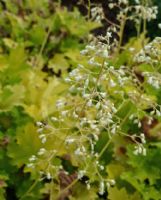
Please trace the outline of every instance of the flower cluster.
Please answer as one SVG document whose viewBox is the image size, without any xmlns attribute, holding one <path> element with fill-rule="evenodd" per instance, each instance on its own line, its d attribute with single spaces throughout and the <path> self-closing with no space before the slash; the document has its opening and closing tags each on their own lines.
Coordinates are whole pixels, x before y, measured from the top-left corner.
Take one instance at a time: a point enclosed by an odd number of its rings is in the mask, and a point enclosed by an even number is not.
<svg viewBox="0 0 161 200">
<path fill-rule="evenodd" d="M 97 22 L 101 23 L 101 20 L 104 19 L 104 12 L 102 7 L 101 6 L 98 6 L 91 8 L 91 19 Z"/>
<path fill-rule="evenodd" d="M 137 0 L 132 3 L 128 0 L 123 0 L 113 1 L 111 0 L 111 1 L 108 5 L 110 9 L 117 9 L 118 11 L 117 16 L 118 24 L 115 25 L 115 29 L 116 28 L 120 30 L 120 33 L 118 31 L 118 36 L 121 37 L 123 36 L 119 34 L 121 33 L 122 34 L 126 21 L 130 20 L 134 22 L 136 25 L 137 29 L 140 29 L 141 27 L 141 21 L 145 21 L 143 22 L 146 27 L 146 22 L 148 22 L 157 18 L 158 11 L 158 7 L 157 6 L 153 6 L 147 1 L 146 3 L 140 4 L 142 3 L 138 0 Z"/>
<path fill-rule="evenodd" d="M 155 105 L 148 95 L 143 92 L 139 87 L 139 81 L 134 75 L 134 71 L 127 66 L 114 67 L 111 63 L 111 53 L 112 51 L 110 43 L 111 33 L 107 32 L 106 36 L 100 36 L 97 38 L 93 38 L 87 46 L 81 52 L 82 56 L 86 57 L 87 61 L 78 65 L 78 67 L 72 70 L 69 75 L 65 80 L 70 86 L 66 98 L 57 99 L 56 106 L 57 111 L 48 123 L 37 122 L 39 137 L 43 146 L 39 150 L 36 155 L 31 156 L 28 167 L 33 167 L 41 157 L 43 163 L 45 159 L 48 160 L 46 168 L 41 170 L 41 171 L 45 170 L 46 177 L 49 179 L 56 176 L 63 167 L 61 164 L 57 165 L 53 165 L 51 161 L 58 156 L 62 156 L 70 153 L 70 159 L 73 159 L 76 165 L 79 166 L 77 172 L 77 179 L 81 180 L 84 176 L 88 176 L 90 172 L 90 166 L 92 165 L 94 174 L 96 175 L 96 181 L 100 183 L 99 192 L 102 195 L 109 186 L 114 184 L 114 180 L 111 180 L 102 173 L 105 169 L 101 162 L 100 158 L 113 140 L 114 136 L 118 134 L 123 136 L 130 137 L 135 144 L 134 147 L 134 155 L 146 155 L 145 143 L 145 137 L 143 133 L 140 133 L 142 128 L 141 119 L 143 115 L 148 115 L 144 109 L 145 107 L 153 106 L 154 114 L 160 115 L 160 111 L 154 107 Z M 138 133 L 130 135 L 124 131 L 123 126 L 126 120 L 128 120 L 138 127 Z M 106 132 L 108 139 L 107 143 L 100 153 L 94 149 L 103 132 Z M 124 105 L 130 101 L 133 105 L 138 104 L 138 107 L 135 107 L 135 112 L 131 112 L 127 111 L 126 115 L 122 117 L 118 114 Z M 61 155 L 60 147 L 54 146 L 49 151 L 44 147 L 53 137 L 56 143 L 59 138 L 61 147 L 64 149 Z M 92 182 L 90 180 L 86 181 L 87 189 L 90 189 Z M 144 50 L 149 50 L 146 46 Z M 140 138 L 140 143 L 139 141 L 135 138 Z M 64 169 L 67 174 L 69 173 Z"/>
<path fill-rule="evenodd" d="M 160 37 L 156 37 L 153 41 L 144 46 L 144 48 L 137 54 L 136 55 L 134 59 L 134 61 L 135 61 L 139 63 L 144 63 L 142 62 L 149 64 L 155 65 L 159 63 L 161 59 L 161 39 Z"/>
<path fill-rule="evenodd" d="M 146 79 L 147 83 L 153 86 L 154 88 L 159 89 L 160 89 L 161 81 L 161 76 L 158 70 L 160 66 L 161 56 L 161 38 L 159 37 L 157 37 L 151 42 L 146 45 L 145 46 L 139 53 L 135 56 L 134 61 L 138 63 L 146 63 L 151 66 L 149 67 L 151 68 L 150 70 L 145 72 L 145 70 L 142 74 Z"/>
<path fill-rule="evenodd" d="M 65 96 L 57 100 L 56 105 L 56 110 L 51 117 L 44 122 L 37 122 L 39 136 L 42 146 L 39 150 L 36 155 L 32 155 L 29 159 L 28 167 L 32 167 L 39 166 L 40 173 L 48 179 L 56 179 L 61 169 L 66 175 L 70 174 L 63 164 L 64 159 L 69 161 L 76 169 L 75 171 L 77 175 L 76 180 L 83 180 L 83 176 L 89 178 L 85 181 L 88 191 L 94 183 L 99 183 L 98 194 L 103 195 L 105 191 L 115 184 L 115 180 L 108 177 L 105 166 L 101 159 L 111 144 L 113 144 L 118 135 L 124 138 L 130 138 L 134 149 L 133 153 L 137 156 L 141 155 L 146 156 L 146 140 L 142 124 L 142 118 L 148 117 L 150 125 L 155 117 L 161 117 L 161 107 L 156 101 L 146 90 L 144 85 L 146 82 L 158 89 L 160 88 L 160 73 L 155 70 L 143 70 L 142 75 L 146 81 L 141 82 L 138 78 L 133 67 L 125 65 L 115 66 L 115 62 L 113 58 L 115 44 L 111 42 L 112 33 L 108 31 L 105 36 L 91 37 L 87 46 L 81 51 L 82 61 L 76 68 L 69 72 L 69 76 L 64 79 L 69 88 Z M 145 63 L 149 65 L 154 69 L 158 67 L 160 62 L 160 37 L 156 39 L 144 47 L 135 57 L 132 62 L 139 64 Z M 99 20 L 101 9 L 92 8 L 91 13 L 93 19 Z M 96 147 L 104 133 L 106 137 L 105 145 L 99 151 Z M 128 0 L 119 0 L 119 6 L 128 6 Z M 136 132 L 131 134 L 130 126 L 135 127 Z M 136 4 L 135 9 L 139 12 L 143 12 Z M 155 8 L 151 14 L 152 19 L 156 11 Z M 112 8 L 115 4 L 111 2 L 110 7 Z M 41 164 L 46 162 L 44 169 Z M 47 143 L 51 148 L 45 148 Z M 124 10 L 127 14 L 131 10 Z M 91 166 L 93 170 L 91 176 Z"/>
<path fill-rule="evenodd" d="M 154 6 L 151 7 L 139 5 L 136 5 L 135 8 L 136 15 L 139 15 L 137 16 L 148 21 L 150 21 L 157 18 L 158 11 L 158 7 Z"/>
<path fill-rule="evenodd" d="M 145 136 L 142 132 L 140 135 L 141 136 L 136 137 L 138 136 L 133 135 L 133 138 L 136 142 L 136 146 L 133 148 L 136 149 L 132 152 L 136 155 L 139 155 L 140 154 L 144 156 L 148 155 L 147 154 L 146 149 L 144 146 L 145 142 L 146 144 Z M 140 140 L 140 142 L 137 142 L 135 138 L 139 138 Z"/>
</svg>

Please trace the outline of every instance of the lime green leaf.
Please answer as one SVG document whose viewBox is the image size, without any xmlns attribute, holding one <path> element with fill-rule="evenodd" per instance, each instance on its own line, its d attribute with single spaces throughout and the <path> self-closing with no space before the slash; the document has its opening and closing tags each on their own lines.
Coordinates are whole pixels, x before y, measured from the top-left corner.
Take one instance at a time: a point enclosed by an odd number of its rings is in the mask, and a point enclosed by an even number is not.
<svg viewBox="0 0 161 200">
<path fill-rule="evenodd" d="M 24 164 L 29 162 L 28 161 L 29 157 L 36 154 L 40 148 L 41 147 L 41 143 L 38 136 L 36 129 L 33 124 L 29 124 L 24 127 L 25 128 L 19 128 L 21 129 L 17 130 L 16 141 L 9 144 L 8 149 L 8 155 L 11 159 L 12 157 L 12 164 L 17 166 L 20 167 Z"/>
<path fill-rule="evenodd" d="M 49 68 L 51 68 L 55 71 L 54 72 L 58 73 L 59 69 L 60 70 L 64 73 L 65 72 L 67 72 L 67 70 L 69 66 L 69 65 L 66 59 L 65 59 L 63 54 L 58 54 L 54 55 L 54 58 L 49 61 Z"/>
<path fill-rule="evenodd" d="M 35 45 L 41 45 L 43 42 L 47 34 L 44 29 L 44 27 L 37 25 L 38 26 L 34 26 L 32 29 L 32 32 L 29 34 L 31 34 L 30 38 L 31 36 L 31 40 L 34 44 Z"/>
<path fill-rule="evenodd" d="M 11 48 L 15 48 L 17 45 L 17 43 L 10 38 L 3 38 L 4 43 L 7 47 Z"/>
<path fill-rule="evenodd" d="M 73 193 L 71 197 L 70 196 L 70 200 L 92 200 L 96 199 L 97 195 L 97 188 L 93 187 L 90 187 L 92 188 L 88 190 L 86 187 L 86 185 L 82 185 L 81 183 L 77 183 L 74 188 L 73 191 Z"/>
<path fill-rule="evenodd" d="M 112 200 L 141 200 L 141 198 L 139 194 L 137 193 L 132 194 L 128 194 L 125 188 L 118 189 L 117 187 L 112 187 L 114 188 L 109 188 L 108 193 L 109 191 L 109 199 Z"/>
<path fill-rule="evenodd" d="M 10 86 L 6 86 L 6 87 L 0 90 L 0 111 L 7 111 L 12 109 L 12 107 L 20 105 L 22 105 L 24 96 L 25 88 L 21 85 L 15 85 L 11 87 Z"/>
<path fill-rule="evenodd" d="M 74 35 L 75 36 L 81 37 L 87 35 L 89 32 L 91 30 L 100 26 L 101 25 L 95 22 L 88 21 L 87 22 L 83 16 L 81 16 L 81 15 L 77 9 L 76 9 L 72 12 L 67 11 L 67 9 L 62 10 L 64 11 L 58 11 L 59 15 L 60 18 L 63 25 L 64 26 L 66 27 L 70 34 Z"/>
<path fill-rule="evenodd" d="M 107 167 L 107 171 L 109 179 L 117 179 L 122 173 L 122 171 L 123 173 L 125 169 L 124 166 L 118 163 L 110 163 Z"/>
</svg>

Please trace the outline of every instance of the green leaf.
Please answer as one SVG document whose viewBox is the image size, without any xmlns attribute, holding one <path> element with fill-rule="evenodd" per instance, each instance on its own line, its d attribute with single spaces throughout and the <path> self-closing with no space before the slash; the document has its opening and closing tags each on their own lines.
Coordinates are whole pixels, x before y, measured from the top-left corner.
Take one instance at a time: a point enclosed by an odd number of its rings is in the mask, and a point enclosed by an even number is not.
<svg viewBox="0 0 161 200">
<path fill-rule="evenodd" d="M 121 178 L 131 184 L 136 190 L 140 192 L 145 200 L 153 199 L 158 200 L 160 199 L 160 187 L 157 187 L 158 183 L 158 180 L 160 180 L 161 172 L 160 164 L 161 162 L 161 153 L 160 148 L 157 148 L 149 146 L 149 148 L 147 148 L 147 156 L 139 155 L 134 155 L 133 150 L 133 148 L 129 147 L 128 150 L 128 154 L 129 160 L 128 158 L 128 163 L 131 167 L 121 175 Z"/>
<path fill-rule="evenodd" d="M 12 157 L 12 164 L 17 166 L 20 167 L 25 164 L 29 162 L 28 160 L 30 156 L 37 154 L 37 153 L 41 146 L 41 142 L 39 139 L 36 127 L 32 124 L 28 124 L 23 128 L 21 128 L 17 130 L 16 141 L 9 144 L 8 149 L 8 155 L 11 159 Z"/>
<path fill-rule="evenodd" d="M 0 111 L 7 111 L 11 110 L 14 106 L 22 105 L 24 96 L 25 88 L 21 85 L 15 85 L 11 87 L 9 86 L 4 87 L 2 91 L 2 89 L 1 87 L 0 94 Z"/>
<path fill-rule="evenodd" d="M 73 191 L 72 196 L 68 199 L 73 200 L 93 200 L 97 198 L 97 189 L 96 187 L 92 187 L 92 188 L 88 190 L 86 187 L 87 186 L 80 183 L 77 183 L 74 188 Z"/>
<path fill-rule="evenodd" d="M 139 155 L 134 155 L 133 150 L 133 149 L 129 147 L 128 152 L 129 159 L 128 162 L 136 171 L 136 174 L 137 176 L 139 172 L 138 180 L 139 178 L 141 181 L 147 178 L 148 178 L 151 184 L 155 183 L 156 179 L 160 177 L 161 171 L 160 165 L 161 161 L 161 152 L 159 148 L 147 148 L 147 156 Z M 154 164 L 151 164 L 152 163 Z"/>
<path fill-rule="evenodd" d="M 10 38 L 3 38 L 4 43 L 7 47 L 11 48 L 15 48 L 17 45 L 17 43 Z"/>
<path fill-rule="evenodd" d="M 137 193 L 132 194 L 128 194 L 125 188 L 118 189 L 117 187 L 110 187 L 108 191 L 109 193 L 109 197 L 108 195 L 109 200 L 141 200 L 141 198 L 139 194 Z"/>
<path fill-rule="evenodd" d="M 34 45 L 38 46 L 36 45 L 41 45 L 43 42 L 47 34 L 43 26 L 37 25 L 36 25 L 32 28 L 32 32 L 30 32 L 30 36 L 31 40 L 34 44 Z"/>
<path fill-rule="evenodd" d="M 70 34 L 75 36 L 82 37 L 88 34 L 90 30 L 91 30 L 100 26 L 101 25 L 95 22 L 88 21 L 87 22 L 83 16 L 81 16 L 81 15 L 77 9 L 76 9 L 72 12 L 67 11 L 67 9 L 62 10 L 64 11 L 58 11 L 59 15 L 59 16 L 64 27 L 68 30 Z"/>
<path fill-rule="evenodd" d="M 49 68 L 52 68 L 56 74 L 57 72 L 58 74 L 59 70 L 60 70 L 64 73 L 62 74 L 67 73 L 67 68 L 68 70 L 69 65 L 66 59 L 65 59 L 63 54 L 55 54 L 53 60 L 52 58 L 49 62 Z"/>
</svg>

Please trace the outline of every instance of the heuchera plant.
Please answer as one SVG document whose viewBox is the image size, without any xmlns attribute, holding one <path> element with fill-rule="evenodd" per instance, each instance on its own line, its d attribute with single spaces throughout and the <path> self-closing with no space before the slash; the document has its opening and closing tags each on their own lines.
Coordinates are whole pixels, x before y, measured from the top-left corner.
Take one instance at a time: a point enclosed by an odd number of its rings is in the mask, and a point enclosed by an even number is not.
<svg viewBox="0 0 161 200">
<path fill-rule="evenodd" d="M 159 189 L 156 188 L 157 181 L 160 177 L 152 179 L 150 178 L 148 165 L 153 159 L 151 154 L 155 154 L 151 148 L 152 147 L 156 150 L 157 143 L 153 142 L 152 138 L 158 141 L 160 133 L 158 131 L 160 126 L 161 110 L 160 100 L 159 102 L 161 79 L 160 71 L 161 51 L 161 38 L 158 37 L 149 43 L 146 38 L 146 22 L 157 17 L 157 8 L 148 6 L 147 1 L 140 5 L 138 1 L 133 6 L 127 1 L 119 1 L 116 3 L 111 2 L 109 6 L 112 10 L 116 7 L 121 9 L 117 17 L 118 24 L 111 23 L 106 35 L 96 37 L 90 36 L 88 43 L 81 52 L 82 59 L 76 68 L 70 72 L 64 81 L 69 85 L 69 89 L 62 94 L 61 98 L 57 100 L 55 113 L 48 119 L 43 122 L 37 122 L 39 137 L 42 144 L 40 150 L 29 158 L 28 170 L 32 169 L 39 170 L 40 178 L 45 177 L 50 181 L 50 187 L 55 189 L 51 191 L 50 195 L 51 199 L 63 199 L 67 197 L 70 199 L 83 199 L 103 197 L 111 199 L 159 199 Z M 132 40 L 126 46 L 122 47 L 122 41 L 125 25 L 128 20 L 134 20 L 138 29 L 138 39 Z M 100 21 L 103 17 L 99 7 L 92 7 L 91 12 L 92 20 Z M 132 177 L 132 170 L 136 170 L 136 177 Z M 113 38 L 114 34 L 118 36 L 118 40 Z M 146 167 L 141 170 L 138 165 Z M 83 189 L 86 185 L 86 191 Z M 150 191 L 148 195 L 146 191 Z M 83 190 L 82 195 L 80 190 Z"/>
<path fill-rule="evenodd" d="M 157 37 L 151 41 L 146 37 L 148 22 L 156 18 L 158 12 L 157 7 L 147 0 L 141 1 L 130 1 L 126 0 L 110 1 L 108 5 L 111 12 L 116 11 L 118 15 L 114 23 L 104 13 L 102 6 L 88 1 L 88 16 L 83 17 L 76 8 L 70 12 L 61 6 L 61 2 L 44 0 L 20 1 L 2 1 L 0 25 L 2 37 L 1 41 L 0 58 L 1 63 L 0 74 L 1 81 L 0 86 L 1 95 L 0 100 L 0 142 L 1 147 L 0 168 L 0 199 L 18 198 L 22 200 L 37 200 L 41 199 L 60 200 L 70 199 L 85 200 L 103 199 L 118 200 L 159 200 L 161 191 L 161 145 L 160 141 L 161 135 L 161 107 L 160 103 L 161 91 L 161 38 Z M 137 34 L 135 38 L 131 38 L 127 44 L 123 44 L 124 40 L 124 30 L 129 20 L 135 24 Z M 104 20 L 110 25 L 105 34 L 95 37 L 88 32 L 99 27 Z"/>
</svg>

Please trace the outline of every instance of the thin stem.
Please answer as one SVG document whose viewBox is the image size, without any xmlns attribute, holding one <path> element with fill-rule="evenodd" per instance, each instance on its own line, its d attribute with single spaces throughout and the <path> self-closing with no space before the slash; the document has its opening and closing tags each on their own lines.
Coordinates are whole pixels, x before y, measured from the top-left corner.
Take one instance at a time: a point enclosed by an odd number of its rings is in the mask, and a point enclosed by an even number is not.
<svg viewBox="0 0 161 200">
<path fill-rule="evenodd" d="M 25 193 L 22 197 L 21 196 L 19 200 L 21 200 L 25 198 L 25 197 L 29 195 L 29 194 L 37 184 L 39 182 L 38 178 L 37 180 L 35 180 L 33 184 L 31 186 Z"/>
<path fill-rule="evenodd" d="M 146 32 L 146 19 L 144 17 L 143 24 L 143 39 L 142 43 L 143 47 L 145 46 L 145 42 Z"/>
<path fill-rule="evenodd" d="M 90 19 L 91 7 L 91 2 L 92 1 L 88 0 L 88 21 Z"/>
<path fill-rule="evenodd" d="M 147 26 L 146 15 L 147 14 L 143 13 L 144 14 L 143 19 L 143 39 L 142 44 L 144 48 L 145 45 L 145 41 Z M 147 2 L 148 1 L 144 0 L 143 5 L 146 9 Z"/>
<path fill-rule="evenodd" d="M 111 25 L 116 26 L 114 27 L 119 27 L 119 25 L 115 23 L 108 19 L 109 18 L 104 17 L 105 21 L 106 21 Z"/>
<path fill-rule="evenodd" d="M 51 27 L 49 27 L 45 37 L 43 41 L 38 55 L 35 63 L 35 67 L 37 65 L 39 65 L 39 59 L 41 58 L 41 54 L 42 55 L 44 50 L 49 37 L 51 31 Z M 38 66 L 37 68 L 39 68 Z"/>
<path fill-rule="evenodd" d="M 136 26 L 137 26 L 137 38 L 139 39 L 141 32 L 141 21 L 142 21 L 140 17 L 139 22 Z"/>
<path fill-rule="evenodd" d="M 112 140 L 112 136 L 107 143 L 105 145 L 99 154 L 97 158 L 97 160 L 101 157 L 106 150 L 110 144 Z"/>
<path fill-rule="evenodd" d="M 76 179 L 64 189 L 60 192 L 59 193 L 56 199 L 60 199 L 58 198 L 62 196 L 62 194 L 63 194 L 76 184 L 79 180 L 80 179 Z"/>
</svg>

